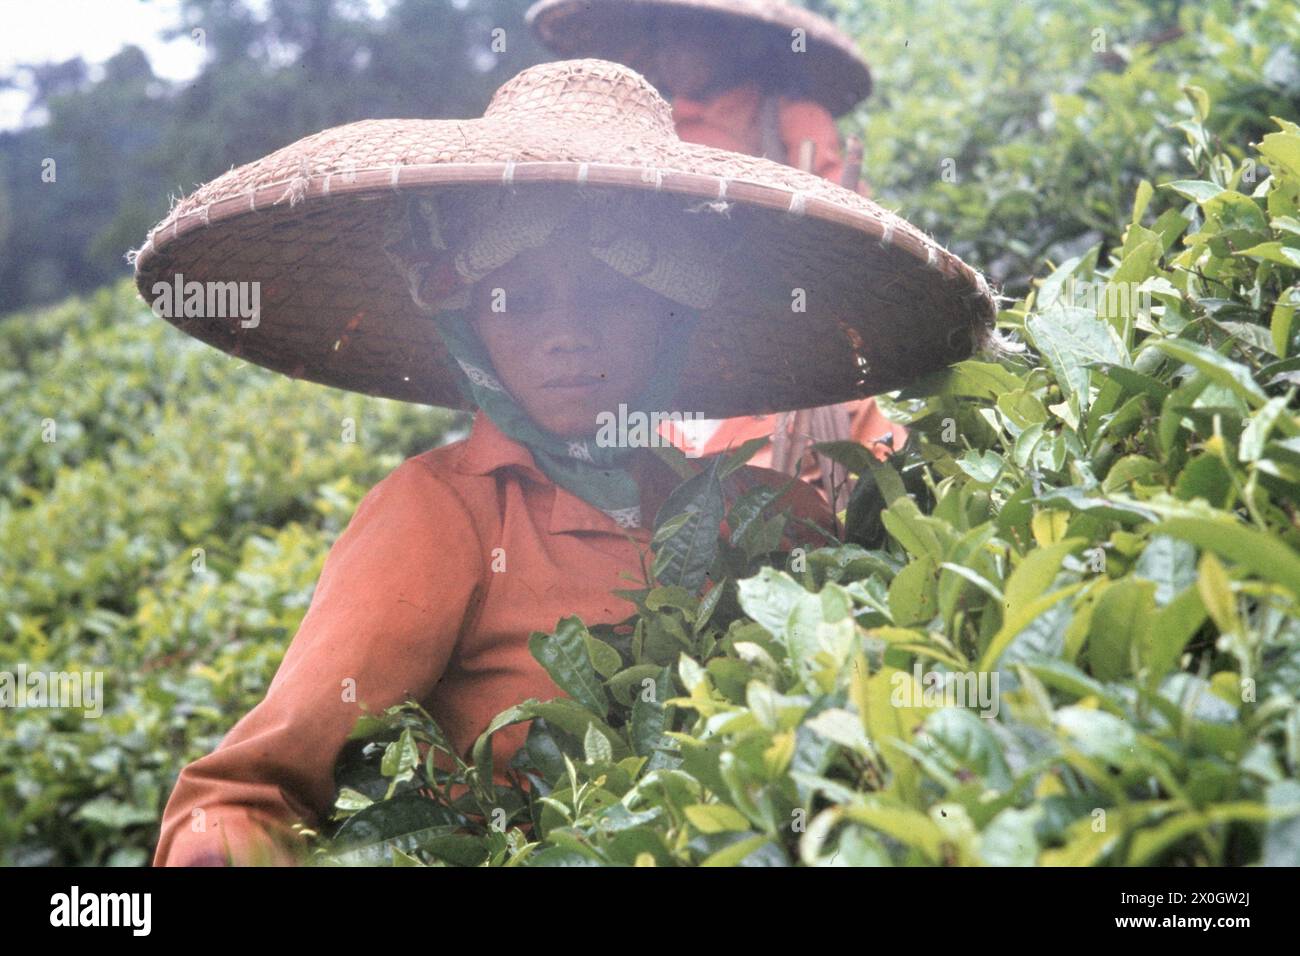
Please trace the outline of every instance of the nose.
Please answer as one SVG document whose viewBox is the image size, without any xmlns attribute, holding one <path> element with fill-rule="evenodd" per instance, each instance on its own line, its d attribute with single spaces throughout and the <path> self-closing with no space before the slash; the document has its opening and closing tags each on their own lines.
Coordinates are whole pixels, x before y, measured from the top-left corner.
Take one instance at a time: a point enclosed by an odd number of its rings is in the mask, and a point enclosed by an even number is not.
<svg viewBox="0 0 1300 956">
<path fill-rule="evenodd" d="M 587 309 L 583 307 L 583 284 L 578 276 L 567 269 L 548 277 L 547 309 L 539 328 L 542 348 L 547 352 L 570 352 L 596 349 L 600 343 L 599 324 L 592 321 Z"/>
</svg>

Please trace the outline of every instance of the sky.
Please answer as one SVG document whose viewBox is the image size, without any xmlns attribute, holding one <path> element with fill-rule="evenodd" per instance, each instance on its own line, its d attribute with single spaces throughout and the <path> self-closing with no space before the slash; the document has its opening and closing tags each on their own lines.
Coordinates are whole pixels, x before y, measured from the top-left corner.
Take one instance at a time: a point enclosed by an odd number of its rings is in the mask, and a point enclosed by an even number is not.
<svg viewBox="0 0 1300 956">
<path fill-rule="evenodd" d="M 100 64 L 129 43 L 143 49 L 156 74 L 170 80 L 189 80 L 201 70 L 205 55 L 199 44 L 186 35 L 165 43 L 158 34 L 180 23 L 180 0 L 0 0 L 0 77 L 9 77 L 17 63 L 59 62 L 80 55 L 89 63 Z M 30 94 L 23 90 L 0 90 L 0 130 L 22 126 Z M 380 13 L 386 6 L 385 0 L 367 0 L 372 13 Z M 267 0 L 245 0 L 256 13 L 265 10 Z M 27 122 L 41 119 L 29 116 Z"/>
<path fill-rule="evenodd" d="M 193 77 L 201 68 L 205 54 L 188 36 L 165 43 L 158 34 L 180 22 L 178 0 L 0 0 L 0 77 L 9 77 L 17 63 L 59 62 L 80 55 L 91 63 L 100 64 L 127 44 L 134 43 L 146 53 L 156 74 L 168 79 L 181 80 Z M 0 90 L 0 130 L 21 126 L 29 94 L 23 90 Z"/>
</svg>

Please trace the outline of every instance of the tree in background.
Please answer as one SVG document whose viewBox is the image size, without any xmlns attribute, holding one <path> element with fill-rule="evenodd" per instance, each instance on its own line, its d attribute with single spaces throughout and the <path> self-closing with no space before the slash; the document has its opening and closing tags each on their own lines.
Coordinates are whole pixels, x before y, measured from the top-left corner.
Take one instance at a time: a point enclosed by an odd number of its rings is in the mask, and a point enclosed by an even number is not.
<svg viewBox="0 0 1300 956">
<path fill-rule="evenodd" d="M 97 81 L 81 58 L 58 64 L 24 66 L 36 91 L 32 106 L 48 112 L 47 124 L 0 135 L 0 314 L 93 288 L 127 271 L 123 257 L 167 211 L 168 195 L 178 196 L 223 172 L 323 128 L 369 117 L 464 117 L 480 115 L 492 91 L 516 72 L 545 58 L 522 22 L 527 0 L 397 0 L 379 17 L 359 0 L 272 0 L 260 19 L 244 0 L 186 0 L 175 36 L 187 36 L 205 48 L 207 64 L 194 81 L 178 85 L 158 79 L 140 49 L 129 45 L 108 61 Z M 46 159 L 54 159 L 54 182 L 42 181 Z"/>
</svg>

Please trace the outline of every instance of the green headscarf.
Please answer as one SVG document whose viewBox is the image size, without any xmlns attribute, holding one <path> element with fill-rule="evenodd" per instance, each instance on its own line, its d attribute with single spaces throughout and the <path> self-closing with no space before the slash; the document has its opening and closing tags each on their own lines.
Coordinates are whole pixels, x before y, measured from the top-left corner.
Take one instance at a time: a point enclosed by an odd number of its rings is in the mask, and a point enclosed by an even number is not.
<svg viewBox="0 0 1300 956">
<path fill-rule="evenodd" d="M 448 216 L 435 196 L 412 198 L 392 223 L 385 251 L 406 277 L 416 306 L 434 321 L 455 364 L 458 385 L 465 398 L 482 409 L 504 434 L 528 447 L 539 469 L 557 484 L 609 515 L 621 527 L 642 527 L 639 489 L 628 469 L 633 448 L 598 446 L 595 425 L 588 437 L 570 440 L 540 428 L 503 385 L 469 318 L 472 285 L 525 250 L 539 246 L 577 214 L 589 230 L 591 255 L 628 277 L 679 304 L 677 320 L 661 347 L 649 384 L 626 411 L 649 415 L 671 411 L 698 311 L 717 296 L 718 278 L 714 252 L 706 243 L 658 220 L 633 196 L 533 189 L 520 194 L 496 193 Z M 447 235 L 453 222 L 461 234 L 452 242 Z"/>
<path fill-rule="evenodd" d="M 568 439 L 540 428 L 499 380 L 488 354 L 463 312 L 444 310 L 433 317 L 448 349 L 458 366 L 461 394 L 484 411 L 504 434 L 528 447 L 537 465 L 552 481 L 608 514 L 621 527 L 642 527 L 639 487 L 627 469 L 633 449 L 624 447 L 604 447 L 596 443 L 596 427 L 586 438 Z M 628 405 L 628 414 L 669 411 L 686 357 L 689 329 L 694 315 L 685 318 L 683 333 L 667 336 L 650 381 L 638 399 Z"/>
</svg>

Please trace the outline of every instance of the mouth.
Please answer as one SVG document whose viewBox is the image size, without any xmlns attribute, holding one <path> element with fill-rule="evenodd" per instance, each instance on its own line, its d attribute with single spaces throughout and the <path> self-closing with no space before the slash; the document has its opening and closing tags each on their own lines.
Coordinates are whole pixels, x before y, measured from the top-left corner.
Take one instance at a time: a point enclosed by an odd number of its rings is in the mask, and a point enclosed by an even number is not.
<svg viewBox="0 0 1300 956">
<path fill-rule="evenodd" d="M 563 390 L 590 390 L 604 384 L 604 379 L 594 375 L 571 375 L 553 378 L 544 382 L 543 387 L 548 389 Z"/>
</svg>

